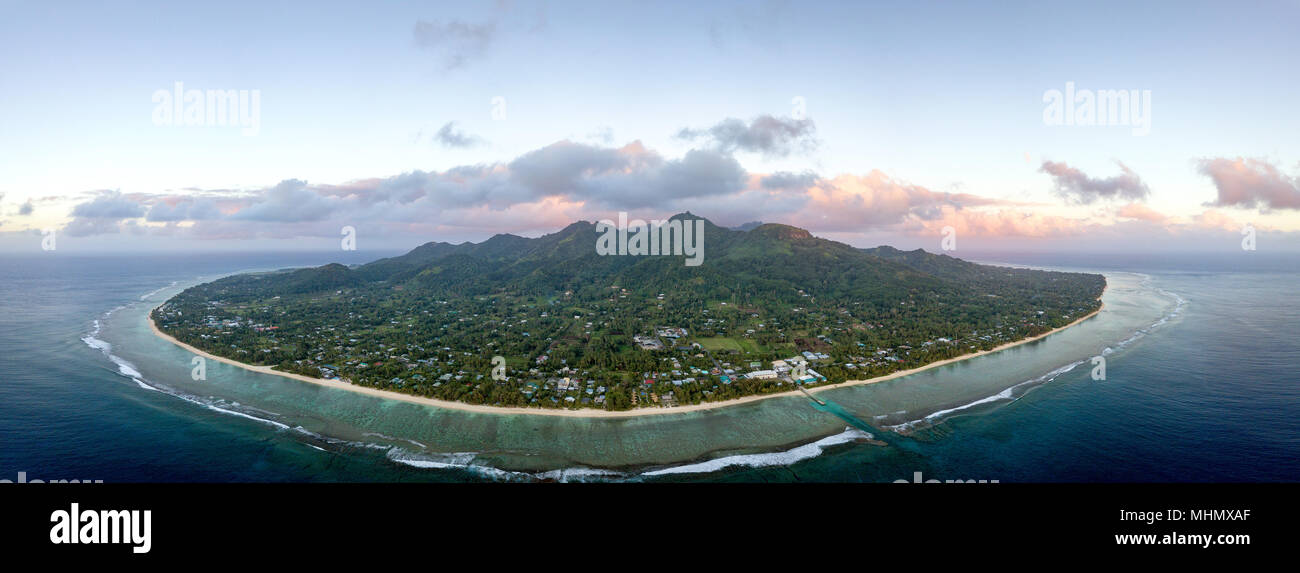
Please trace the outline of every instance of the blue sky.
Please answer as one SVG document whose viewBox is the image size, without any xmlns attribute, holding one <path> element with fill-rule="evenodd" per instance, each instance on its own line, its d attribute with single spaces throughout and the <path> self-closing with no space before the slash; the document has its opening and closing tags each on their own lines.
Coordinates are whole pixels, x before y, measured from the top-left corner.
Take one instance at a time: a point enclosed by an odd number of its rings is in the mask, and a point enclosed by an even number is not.
<svg viewBox="0 0 1300 573">
<path fill-rule="evenodd" d="M 404 3 L 234 2 L 215 4 L 0 2 L 0 250 L 38 249 L 41 228 L 61 231 L 60 249 L 263 249 L 335 244 L 342 224 L 354 224 L 375 246 L 405 247 L 431 240 L 479 240 L 499 231 L 531 235 L 555 230 L 567 219 L 604 217 L 633 205 L 650 217 L 687 209 L 726 225 L 758 219 L 799 224 L 817 233 L 861 245 L 931 246 L 940 227 L 952 226 L 976 244 L 1007 247 L 1026 243 L 1117 248 L 1139 232 L 1154 245 L 1214 248 L 1235 243 L 1247 222 L 1271 236 L 1270 245 L 1296 250 L 1300 219 L 1300 114 L 1296 110 L 1300 4 L 1294 1 L 1232 3 L 716 2 L 651 3 L 565 2 Z M 1136 137 L 1129 126 L 1051 126 L 1043 121 L 1045 90 L 1065 90 L 1070 81 L 1080 90 L 1137 90 L 1151 93 L 1150 134 Z M 256 90 L 261 98 L 256 136 L 229 126 L 156 126 L 152 95 L 178 83 L 197 90 Z M 770 124 L 793 130 L 764 149 L 729 142 L 709 129 L 732 119 L 756 137 Z M 559 183 L 520 176 L 512 162 L 556 145 L 545 169 L 574 169 Z M 772 191 L 757 183 L 762 176 L 782 172 L 815 175 L 806 186 Z M 405 174 L 422 180 L 402 200 L 381 198 L 376 189 Z M 213 202 L 198 219 L 154 216 L 201 196 Z M 444 126 L 468 143 L 452 145 L 435 137 Z M 320 208 L 278 215 L 274 206 L 316 205 Z M 658 203 L 631 198 L 638 193 L 673 196 Z M 505 118 L 494 118 L 494 97 L 504 101 Z M 456 170 L 476 167 L 469 180 Z"/>
</svg>

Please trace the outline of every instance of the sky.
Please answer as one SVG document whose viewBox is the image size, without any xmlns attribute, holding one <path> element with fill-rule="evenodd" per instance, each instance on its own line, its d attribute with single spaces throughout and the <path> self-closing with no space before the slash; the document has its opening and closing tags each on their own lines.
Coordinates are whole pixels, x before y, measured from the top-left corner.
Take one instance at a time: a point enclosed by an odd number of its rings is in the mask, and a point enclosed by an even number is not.
<svg viewBox="0 0 1300 573">
<path fill-rule="evenodd" d="M 1204 2 L 576 2 L 224 2 L 218 5 L 165 2 L 0 2 L 0 252 L 90 252 L 336 250 L 348 228 L 358 249 L 406 249 L 430 241 L 480 241 L 500 232 L 538 237 L 578 220 L 662 218 L 685 210 L 727 227 L 755 221 L 786 223 L 857 246 L 888 245 L 937 251 L 947 236 L 961 249 L 1106 251 L 1239 251 L 1248 233 L 1259 250 L 1300 252 L 1300 33 L 1300 1 Z"/>
</svg>

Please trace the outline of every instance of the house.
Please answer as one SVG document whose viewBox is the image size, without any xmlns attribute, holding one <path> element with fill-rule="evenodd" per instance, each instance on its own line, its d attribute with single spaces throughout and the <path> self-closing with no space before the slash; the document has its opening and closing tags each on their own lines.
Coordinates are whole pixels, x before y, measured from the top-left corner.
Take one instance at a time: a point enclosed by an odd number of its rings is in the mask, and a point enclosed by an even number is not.
<svg viewBox="0 0 1300 573">
<path fill-rule="evenodd" d="M 670 338 L 680 338 L 688 336 L 688 332 L 685 328 L 673 327 L 656 327 L 656 333 L 660 336 Z"/>
<path fill-rule="evenodd" d="M 634 336 L 633 338 L 635 343 L 643 350 L 662 350 L 664 347 L 663 343 L 657 338 L 646 336 Z"/>
</svg>

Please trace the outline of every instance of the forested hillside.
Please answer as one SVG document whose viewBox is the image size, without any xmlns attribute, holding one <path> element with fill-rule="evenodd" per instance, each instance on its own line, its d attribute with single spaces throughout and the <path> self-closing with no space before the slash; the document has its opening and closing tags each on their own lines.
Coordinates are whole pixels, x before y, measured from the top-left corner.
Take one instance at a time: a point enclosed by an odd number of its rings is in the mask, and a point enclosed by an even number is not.
<svg viewBox="0 0 1300 573">
<path fill-rule="evenodd" d="M 705 221 L 703 265 L 687 266 L 683 256 L 601 256 L 594 248 L 599 235 L 595 223 L 577 222 L 555 233 L 532 239 L 502 234 L 480 243 L 427 243 L 404 255 L 350 268 L 336 263 L 317 268 L 233 276 L 185 290 L 153 313 L 158 326 L 180 340 L 219 355 L 289 371 L 450 400 L 507 406 L 627 408 L 695 403 L 879 375 L 991 347 L 1059 327 L 1098 308 L 1105 281 L 1100 275 L 1052 272 L 979 265 L 946 256 L 891 248 L 859 249 L 785 225 L 763 224 L 747 231 L 724 229 Z M 505 358 L 508 380 L 492 379 L 492 357 Z"/>
</svg>

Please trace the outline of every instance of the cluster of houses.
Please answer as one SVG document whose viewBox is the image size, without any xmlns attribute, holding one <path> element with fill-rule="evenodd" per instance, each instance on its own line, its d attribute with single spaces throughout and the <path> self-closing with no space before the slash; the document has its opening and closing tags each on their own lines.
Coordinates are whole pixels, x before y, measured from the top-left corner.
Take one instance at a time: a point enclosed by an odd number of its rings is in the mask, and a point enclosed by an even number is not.
<svg viewBox="0 0 1300 573">
<path fill-rule="evenodd" d="M 295 361 L 302 370 L 318 372 L 325 379 L 338 378 L 345 373 L 376 372 L 375 367 L 401 365 L 405 371 L 399 376 L 387 375 L 383 377 L 393 387 L 438 387 L 446 383 L 472 384 L 485 379 L 484 373 L 469 371 L 457 363 L 461 357 L 491 353 L 498 341 L 489 339 L 476 353 L 457 351 L 445 346 L 432 352 L 413 342 L 390 347 L 363 334 L 375 328 L 371 317 L 348 313 L 344 324 L 316 327 L 314 331 L 288 335 L 301 339 L 295 344 L 308 344 L 315 356 Z M 675 394 L 661 383 L 694 391 L 702 386 L 703 395 L 739 380 L 772 380 L 779 384 L 814 384 L 828 380 L 810 365 L 823 369 L 838 362 L 825 352 L 807 350 L 788 358 L 772 361 L 767 367 L 757 361 L 735 365 L 714 360 L 698 343 L 683 344 L 690 339 L 690 330 L 679 326 L 654 326 L 648 335 L 633 335 L 632 342 L 642 350 L 686 349 L 696 359 L 665 357 L 673 365 L 664 371 L 643 373 L 644 384 L 632 395 L 633 401 L 650 402 L 665 406 L 676 405 Z M 528 303 L 506 313 L 481 314 L 449 309 L 435 318 L 429 310 L 389 314 L 381 321 L 398 330 L 416 328 L 416 322 L 433 323 L 435 345 L 442 336 L 471 331 L 494 336 L 501 331 L 528 338 L 531 329 L 549 342 L 556 328 L 570 329 L 575 341 L 579 334 L 590 336 L 597 325 L 608 328 L 612 323 L 597 316 L 605 311 L 573 313 L 550 311 Z M 519 391 L 534 403 L 547 400 L 557 405 L 604 405 L 606 387 L 586 372 L 577 373 L 549 355 L 549 349 L 531 358 L 532 367 L 519 383 Z M 859 341 L 859 355 L 844 356 L 840 369 L 880 371 L 882 366 L 914 359 L 940 345 L 981 346 L 1018 337 L 1016 326 L 998 324 L 995 328 L 973 332 L 959 340 L 941 337 L 919 342 L 919 349 L 906 345 L 872 350 Z M 784 324 L 773 317 L 747 324 L 784 341 L 786 328 L 805 329 L 809 323 L 822 326 L 827 334 L 817 334 L 816 347 L 827 348 L 836 345 L 832 337 L 854 336 L 854 330 L 884 328 L 884 323 L 857 323 L 847 309 L 841 309 L 839 317 L 810 314 L 813 309 L 795 308 L 796 325 Z M 262 352 L 269 352 L 287 337 L 278 327 L 244 317 L 221 318 L 221 301 L 211 301 L 202 321 L 214 337 L 241 329 L 271 335 L 258 341 Z M 710 336 L 724 336 L 733 319 L 712 318 L 708 309 L 701 310 L 703 320 L 684 325 Z M 616 304 L 629 297 L 626 289 L 612 287 L 617 294 L 608 299 Z M 735 307 L 752 319 L 758 319 L 760 314 L 732 304 L 724 315 Z M 764 336 L 751 328 L 735 337 Z M 665 299 L 660 293 L 651 304 Z M 684 368 L 681 361 L 695 363 Z M 237 354 L 251 351 L 235 348 Z M 272 309 L 263 307 L 263 316 Z"/>
<path fill-rule="evenodd" d="M 666 347 L 658 338 L 654 337 L 637 335 L 632 338 L 640 349 L 645 350 L 662 350 Z"/>
<path fill-rule="evenodd" d="M 826 381 L 826 377 L 807 365 L 811 362 L 821 360 L 828 360 L 829 356 L 819 353 L 812 353 L 805 351 L 802 355 L 773 361 L 770 369 L 762 370 L 754 370 L 745 376 L 752 379 L 778 379 L 799 384 L 808 384 Z"/>
<path fill-rule="evenodd" d="M 606 400 L 606 387 L 593 379 L 585 379 L 567 377 L 550 377 L 543 380 L 531 380 L 524 384 L 520 391 L 525 397 L 529 398 L 531 403 L 537 403 L 536 394 L 543 390 L 552 390 L 559 395 L 549 397 L 552 404 L 558 404 L 562 401 L 566 405 L 580 404 L 602 406 Z M 537 376 L 541 373 L 533 369 L 529 375 Z"/>
<path fill-rule="evenodd" d="M 678 327 L 656 327 L 656 332 L 657 336 L 675 339 L 687 337 L 688 333 L 687 329 Z"/>
</svg>

